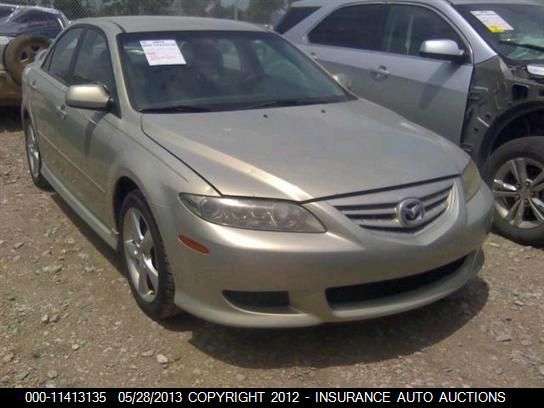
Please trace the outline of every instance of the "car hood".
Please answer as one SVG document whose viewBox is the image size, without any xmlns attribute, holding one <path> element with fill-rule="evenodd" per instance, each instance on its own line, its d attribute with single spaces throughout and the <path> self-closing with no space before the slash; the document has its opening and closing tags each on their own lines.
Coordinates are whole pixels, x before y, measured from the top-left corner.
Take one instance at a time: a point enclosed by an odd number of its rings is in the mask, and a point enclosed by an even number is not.
<svg viewBox="0 0 544 408">
<path fill-rule="evenodd" d="M 427 130 L 384 108 L 369 102 L 357 100 L 350 102 L 322 105 L 227 112 L 179 114 L 142 114 L 142 129 L 146 134 L 197 172 L 223 195 L 276 198 L 303 201 L 347 193 L 393 187 L 460 174 L 469 161 L 468 156 L 453 144 Z"/>
</svg>

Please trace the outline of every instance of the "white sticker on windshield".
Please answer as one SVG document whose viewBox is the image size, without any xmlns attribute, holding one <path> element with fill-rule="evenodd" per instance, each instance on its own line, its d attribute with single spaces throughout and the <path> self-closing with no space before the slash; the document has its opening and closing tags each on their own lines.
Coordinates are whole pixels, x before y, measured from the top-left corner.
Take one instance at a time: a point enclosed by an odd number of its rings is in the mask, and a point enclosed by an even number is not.
<svg viewBox="0 0 544 408">
<path fill-rule="evenodd" d="M 185 65 L 186 61 L 181 52 L 175 40 L 147 40 L 145 41 L 140 41 L 140 43 L 150 66 L 173 65 Z"/>
<path fill-rule="evenodd" d="M 499 15 L 495 11 L 489 10 L 480 10 L 470 12 L 483 23 L 491 32 L 496 33 L 501 33 L 507 31 L 514 31 L 514 28 Z"/>
</svg>

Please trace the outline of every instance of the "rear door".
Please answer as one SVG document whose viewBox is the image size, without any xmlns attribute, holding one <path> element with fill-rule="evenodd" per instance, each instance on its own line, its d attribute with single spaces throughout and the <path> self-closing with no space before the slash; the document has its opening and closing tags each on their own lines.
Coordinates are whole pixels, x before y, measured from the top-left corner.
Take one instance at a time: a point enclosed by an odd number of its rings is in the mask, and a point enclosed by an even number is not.
<svg viewBox="0 0 544 408">
<path fill-rule="evenodd" d="M 326 17 L 311 30 L 307 37 L 307 41 L 303 48 L 321 63 L 333 74 L 345 74 L 351 79 L 353 91 L 364 98 L 378 103 L 382 101 L 383 86 L 382 82 L 383 78 L 379 70 L 381 54 L 380 52 L 384 35 L 384 31 L 388 13 L 386 4 L 376 4 L 352 5 L 339 8 Z"/>
<path fill-rule="evenodd" d="M 72 65 L 77 49 L 85 30 L 81 28 L 74 28 L 63 34 L 56 43 L 40 70 L 35 70 L 36 75 L 29 79 L 29 84 L 31 88 L 33 102 L 32 107 L 33 120 L 40 140 L 40 148 L 46 168 L 58 179 L 66 180 L 68 186 L 72 180 L 74 172 L 74 158 L 75 148 L 73 141 L 65 140 L 62 131 L 66 117 L 65 95 L 70 83 Z"/>
</svg>

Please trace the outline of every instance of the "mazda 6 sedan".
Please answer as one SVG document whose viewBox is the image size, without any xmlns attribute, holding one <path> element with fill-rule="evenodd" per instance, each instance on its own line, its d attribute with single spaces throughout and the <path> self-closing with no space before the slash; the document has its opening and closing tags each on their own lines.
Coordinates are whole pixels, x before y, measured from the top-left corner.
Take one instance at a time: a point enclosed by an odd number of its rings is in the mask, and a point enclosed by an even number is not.
<svg viewBox="0 0 544 408">
<path fill-rule="evenodd" d="M 81 20 L 63 32 L 42 62 L 30 65 L 24 72 L 23 118 L 30 174 L 37 187 L 51 187 L 113 248 L 119 250 L 133 294 L 142 310 L 155 319 L 168 317 L 182 309 L 204 319 L 226 325 L 250 327 L 295 327 L 379 317 L 409 310 L 441 299 L 464 286 L 481 269 L 484 259 L 481 247 L 490 229 L 493 198 L 468 155 L 448 141 L 386 109 L 352 95 L 316 63 L 280 36 L 249 24 L 209 19 L 166 17 L 123 17 Z"/>
</svg>

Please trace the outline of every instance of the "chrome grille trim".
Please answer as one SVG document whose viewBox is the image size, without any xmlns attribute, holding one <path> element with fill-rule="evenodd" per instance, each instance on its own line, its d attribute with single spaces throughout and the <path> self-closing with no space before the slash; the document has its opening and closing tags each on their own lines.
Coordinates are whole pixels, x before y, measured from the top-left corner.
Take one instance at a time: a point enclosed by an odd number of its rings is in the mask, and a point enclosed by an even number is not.
<svg viewBox="0 0 544 408">
<path fill-rule="evenodd" d="M 350 197 L 349 203 L 344 204 L 342 198 L 328 202 L 356 224 L 365 229 L 399 232 L 416 232 L 428 226 L 440 217 L 449 208 L 454 189 L 454 182 L 451 180 L 437 184 L 433 184 L 430 189 L 428 185 L 423 189 L 424 195 L 414 194 L 414 189 L 399 189 L 392 192 L 382 192 L 378 194 L 371 194 L 371 196 L 380 196 L 384 199 L 384 203 L 379 203 L 378 198 L 362 196 L 354 197 Z M 397 208 L 402 201 L 409 198 L 416 198 L 422 201 L 425 211 L 425 215 L 421 224 L 414 227 L 408 227 L 404 226 L 399 222 L 397 214 Z M 356 204 L 356 201 L 363 202 L 372 202 L 369 204 Z"/>
</svg>

